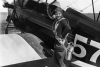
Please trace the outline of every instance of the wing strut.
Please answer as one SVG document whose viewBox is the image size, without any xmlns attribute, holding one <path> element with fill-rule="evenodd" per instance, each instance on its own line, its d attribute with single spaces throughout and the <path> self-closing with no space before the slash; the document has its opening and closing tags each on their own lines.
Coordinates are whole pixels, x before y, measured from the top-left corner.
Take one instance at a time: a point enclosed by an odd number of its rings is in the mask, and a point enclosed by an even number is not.
<svg viewBox="0 0 100 67">
<path fill-rule="evenodd" d="M 100 15 L 100 10 L 97 18 L 97 22 L 98 22 Z"/>
<path fill-rule="evenodd" d="M 95 19 L 95 13 L 94 8 L 94 4 L 93 0 L 92 1 L 92 5 L 93 9 L 94 21 Z"/>
</svg>

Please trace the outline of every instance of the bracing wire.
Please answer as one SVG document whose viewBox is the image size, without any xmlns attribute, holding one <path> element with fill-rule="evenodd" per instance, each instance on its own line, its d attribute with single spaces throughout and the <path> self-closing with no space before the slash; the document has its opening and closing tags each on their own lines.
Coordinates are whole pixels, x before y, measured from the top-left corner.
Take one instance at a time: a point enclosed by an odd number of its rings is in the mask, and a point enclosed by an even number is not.
<svg viewBox="0 0 100 67">
<path fill-rule="evenodd" d="M 67 6 L 70 6 L 76 3 L 78 0 L 74 0 L 76 1 L 71 0 L 74 1 L 72 3 Z"/>
<path fill-rule="evenodd" d="M 89 5 L 80 11 L 82 12 L 91 6 L 93 4 L 91 4 Z M 93 2 L 95 3 L 100 0 L 96 0 L 96 1 Z"/>
<path fill-rule="evenodd" d="M 72 8 L 79 11 L 80 12 L 82 12 L 91 6 L 92 4 L 89 5 L 85 7 L 85 8 L 81 10 L 71 7 Z M 79 0 L 77 0 L 75 1 L 64 8 L 62 9 L 64 9 L 71 6 L 73 4 L 77 2 Z M 96 0 L 96 1 L 93 2 L 95 3 L 100 0 Z M 66 0 L 64 1 L 68 2 Z"/>
<path fill-rule="evenodd" d="M 71 6 L 73 4 L 79 0 L 77 0 L 75 1 L 70 4 L 69 2 L 65 0 L 69 5 L 63 8 L 64 9 L 67 7 Z"/>
<path fill-rule="evenodd" d="M 76 2 L 79 0 L 74 1 L 72 0 L 74 2 L 71 4 L 75 4 L 78 8 L 79 10 L 80 8 L 77 4 Z"/>
<path fill-rule="evenodd" d="M 75 1 L 63 8 L 63 9 L 67 9 L 65 8 L 69 7 L 78 1 L 79 0 L 75 0 Z M 76 10 L 81 11 L 81 10 L 71 7 L 72 8 Z M 78 5 L 77 7 L 79 8 Z M 65 0 L 65 1 L 66 1 L 67 0 Z M 69 3 L 69 2 L 68 1 L 68 3 Z"/>
<path fill-rule="evenodd" d="M 69 2 L 65 0 L 66 3 L 71 4 Z"/>
</svg>

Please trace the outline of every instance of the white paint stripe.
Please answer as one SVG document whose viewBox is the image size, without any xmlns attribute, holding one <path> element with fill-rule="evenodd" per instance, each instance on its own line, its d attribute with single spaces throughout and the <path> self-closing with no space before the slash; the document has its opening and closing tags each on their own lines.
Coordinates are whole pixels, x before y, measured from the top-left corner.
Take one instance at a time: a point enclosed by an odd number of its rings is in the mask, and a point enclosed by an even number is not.
<svg viewBox="0 0 100 67">
<path fill-rule="evenodd" d="M 91 65 L 81 61 L 77 60 L 77 61 L 72 62 L 73 64 L 83 67 L 96 67 L 98 66 Z"/>
</svg>

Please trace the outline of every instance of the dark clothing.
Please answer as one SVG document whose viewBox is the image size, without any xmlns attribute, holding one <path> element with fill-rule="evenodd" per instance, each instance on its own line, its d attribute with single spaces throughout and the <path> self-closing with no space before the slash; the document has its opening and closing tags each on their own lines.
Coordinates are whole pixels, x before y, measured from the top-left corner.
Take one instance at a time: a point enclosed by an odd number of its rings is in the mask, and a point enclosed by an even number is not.
<svg viewBox="0 0 100 67">
<path fill-rule="evenodd" d="M 58 37 L 63 38 L 64 38 L 67 33 L 71 30 L 71 28 L 68 23 L 68 20 L 64 19 L 63 18 L 60 22 L 59 20 L 59 24 L 56 30 L 57 32 Z"/>
</svg>

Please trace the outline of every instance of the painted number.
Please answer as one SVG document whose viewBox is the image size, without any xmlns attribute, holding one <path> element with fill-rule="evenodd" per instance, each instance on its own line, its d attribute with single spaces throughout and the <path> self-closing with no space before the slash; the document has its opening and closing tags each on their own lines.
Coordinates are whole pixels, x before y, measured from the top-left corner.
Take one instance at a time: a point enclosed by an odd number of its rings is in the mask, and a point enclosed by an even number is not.
<svg viewBox="0 0 100 67">
<path fill-rule="evenodd" d="M 97 59 L 100 55 L 100 44 L 100 43 L 99 43 L 95 41 L 91 40 L 90 45 L 95 47 L 99 49 L 99 50 L 98 50 L 91 56 L 90 61 L 94 62 L 95 64 Z"/>
<path fill-rule="evenodd" d="M 78 44 L 74 47 L 79 47 L 81 51 L 81 52 L 82 53 L 78 54 L 74 52 L 73 53 L 74 55 L 80 58 L 82 58 L 86 56 L 86 51 L 84 47 L 82 45 Z"/>
<path fill-rule="evenodd" d="M 77 57 L 82 58 L 86 56 L 86 50 L 82 45 L 78 44 L 77 45 L 77 40 L 78 40 L 86 44 L 87 44 L 88 38 L 81 36 L 77 34 L 76 35 L 74 41 L 74 43 L 75 47 L 79 47 L 81 49 L 81 53 L 79 54 L 78 54 L 74 52 L 72 53 Z M 97 59 L 100 55 L 100 47 L 100 43 L 92 40 L 90 41 L 90 45 L 94 47 L 99 49 L 99 50 L 98 50 L 91 56 L 90 61 L 96 63 Z"/>
<path fill-rule="evenodd" d="M 74 52 L 73 53 L 74 55 L 80 58 L 82 58 L 86 56 L 86 49 L 81 45 L 76 43 L 77 41 L 78 40 L 84 43 L 87 43 L 87 38 L 84 37 L 76 34 L 74 41 L 74 43 L 75 47 L 76 47 L 80 48 L 81 52 L 82 53 L 78 54 Z"/>
</svg>

